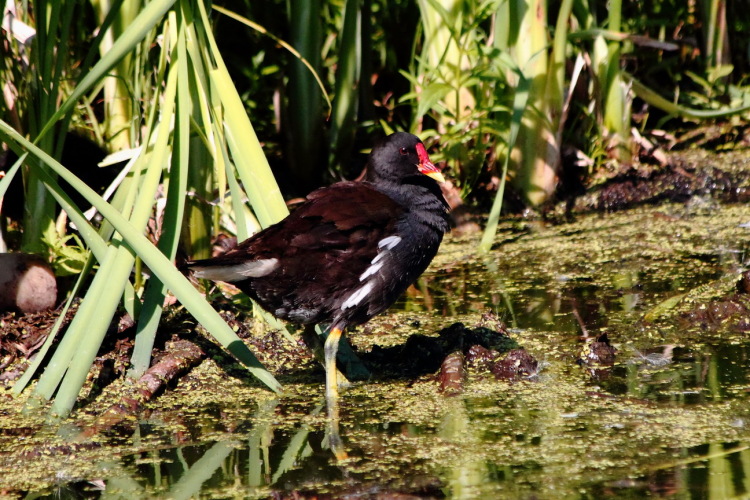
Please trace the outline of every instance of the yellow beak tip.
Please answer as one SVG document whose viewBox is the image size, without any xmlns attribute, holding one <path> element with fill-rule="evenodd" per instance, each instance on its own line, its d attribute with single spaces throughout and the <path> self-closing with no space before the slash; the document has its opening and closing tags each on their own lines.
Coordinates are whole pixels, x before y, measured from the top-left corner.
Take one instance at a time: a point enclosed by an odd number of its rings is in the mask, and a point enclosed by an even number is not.
<svg viewBox="0 0 750 500">
<path fill-rule="evenodd" d="M 445 178 L 443 176 L 441 172 L 430 172 L 428 173 L 424 174 L 440 183 L 444 183 L 445 182 Z"/>
</svg>

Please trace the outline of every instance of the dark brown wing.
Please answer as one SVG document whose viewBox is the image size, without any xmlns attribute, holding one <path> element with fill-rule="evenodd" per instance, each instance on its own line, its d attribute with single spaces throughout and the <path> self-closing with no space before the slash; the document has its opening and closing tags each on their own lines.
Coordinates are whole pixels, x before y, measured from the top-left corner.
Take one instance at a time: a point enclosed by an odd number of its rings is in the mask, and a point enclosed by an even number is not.
<svg viewBox="0 0 750 500">
<path fill-rule="evenodd" d="M 313 252 L 325 254 L 362 246 L 366 232 L 374 236 L 391 228 L 397 218 L 403 214 L 404 209 L 387 196 L 362 183 L 354 182 L 342 182 L 317 190 L 309 194 L 306 202 L 293 211 L 288 217 L 258 233 L 223 255 L 211 260 L 217 262 L 277 257 L 283 260 L 303 254 L 312 259 Z M 377 252 L 374 244 L 371 258 Z"/>
<path fill-rule="evenodd" d="M 310 193 L 307 201 L 285 219 L 248 239 L 229 252 L 216 258 L 194 263 L 197 267 L 230 269 L 251 262 L 269 263 L 264 267 L 258 266 L 260 276 L 224 280 L 231 281 L 276 316 L 301 323 L 314 323 L 330 321 L 340 308 L 343 297 L 359 286 L 361 276 L 378 252 L 378 242 L 393 234 L 395 225 L 404 213 L 404 209 L 388 197 L 364 183 L 342 182 Z"/>
</svg>

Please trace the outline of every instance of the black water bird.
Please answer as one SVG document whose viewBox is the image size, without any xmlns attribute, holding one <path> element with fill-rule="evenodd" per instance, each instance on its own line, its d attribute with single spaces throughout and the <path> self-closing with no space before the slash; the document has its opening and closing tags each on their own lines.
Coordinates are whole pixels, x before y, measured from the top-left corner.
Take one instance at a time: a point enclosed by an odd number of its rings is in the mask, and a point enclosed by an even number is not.
<svg viewBox="0 0 750 500">
<path fill-rule="evenodd" d="M 324 345 L 327 399 L 330 408 L 338 398 L 336 358 L 339 339 L 346 328 L 362 324 L 391 306 L 428 266 L 437 252 L 443 236 L 449 229 L 448 207 L 438 183 L 445 179 L 432 163 L 422 142 L 410 133 L 394 133 L 375 146 L 368 160 L 364 182 L 340 182 L 312 192 L 305 202 L 284 219 L 256 234 L 221 256 L 187 263 L 196 277 L 232 283 L 276 317 L 300 324 L 330 324 L 330 331 Z"/>
</svg>

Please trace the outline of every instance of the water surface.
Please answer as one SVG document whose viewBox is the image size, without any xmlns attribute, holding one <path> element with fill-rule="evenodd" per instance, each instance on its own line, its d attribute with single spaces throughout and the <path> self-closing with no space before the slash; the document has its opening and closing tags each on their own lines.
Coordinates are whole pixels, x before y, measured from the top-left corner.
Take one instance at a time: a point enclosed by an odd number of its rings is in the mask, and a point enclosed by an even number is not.
<svg viewBox="0 0 750 500">
<path fill-rule="evenodd" d="M 118 496 L 146 498 L 315 497 L 386 498 L 400 494 L 460 498 L 726 498 L 750 495 L 750 338 L 737 317 L 710 323 L 695 321 L 690 312 L 734 293 L 732 287 L 747 265 L 750 230 L 738 226 L 750 220 L 750 209 L 733 206 L 694 211 L 680 204 L 605 215 L 589 215 L 558 225 L 513 220 L 501 226 L 493 251 L 483 258 L 473 253 L 474 239 L 447 241 L 434 265 L 395 307 L 352 336 L 354 345 L 364 353 L 374 345 L 400 345 L 413 333 L 431 335 L 459 320 L 470 326 L 490 311 L 505 322 L 514 340 L 541 362 L 537 375 L 511 383 L 471 369 L 462 395 L 444 396 L 434 374 L 411 379 L 378 377 L 358 383 L 342 396 L 341 431 L 350 459 L 337 463 L 327 446 L 322 371 L 306 366 L 280 377 L 290 393 L 275 399 L 243 376 L 209 361 L 152 404 L 149 413 L 136 423 L 109 430 L 95 447 L 57 448 L 56 484 L 48 484 L 51 466 L 33 457 L 41 495 Z M 617 350 L 615 366 L 586 368 L 577 362 L 586 343 L 605 332 Z"/>
</svg>

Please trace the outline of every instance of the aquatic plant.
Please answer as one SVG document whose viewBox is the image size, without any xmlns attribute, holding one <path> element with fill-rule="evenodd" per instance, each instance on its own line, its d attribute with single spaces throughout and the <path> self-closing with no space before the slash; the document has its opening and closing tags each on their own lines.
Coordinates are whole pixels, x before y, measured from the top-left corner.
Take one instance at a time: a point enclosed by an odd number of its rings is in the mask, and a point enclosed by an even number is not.
<svg viewBox="0 0 750 500">
<path fill-rule="evenodd" d="M 242 360 L 259 379 L 275 390 L 280 386 L 172 263 L 180 242 L 186 241 L 194 254 L 208 251 L 214 207 L 205 211 L 187 201 L 229 197 L 238 237 L 247 237 L 254 224 L 269 225 L 288 213 L 265 157 L 214 40 L 208 13 L 202 2 L 154 0 L 133 14 L 119 2 L 101 12 L 102 23 L 92 41 L 85 72 L 76 74 L 74 87 L 52 87 L 55 93 L 45 115 L 27 121 L 40 123 L 29 141 L 9 123 L 0 121 L 0 136 L 19 155 L 20 161 L 3 179 L 2 193 L 23 161 L 43 189 L 41 197 L 27 191 L 26 203 L 32 208 L 58 202 L 92 252 L 65 306 L 79 293 L 85 293 L 77 314 L 49 361 L 45 356 L 56 335 L 51 333 L 42 353 L 15 387 L 20 393 L 45 359 L 47 367 L 33 391 L 44 399 L 55 397 L 52 413 L 66 415 L 72 407 L 120 303 L 138 324 L 131 373 L 136 377 L 147 368 L 167 289 L 175 295 L 229 351 Z M 116 87 L 104 96 L 119 100 L 127 89 L 127 106 L 137 111 L 126 116 L 142 116 L 144 120 L 122 119 L 122 104 L 105 110 L 104 138 L 114 138 L 120 159 L 127 159 L 110 203 L 104 200 L 55 159 L 53 145 L 43 140 L 60 119 L 67 120 L 76 109 L 80 120 L 98 128 L 97 115 L 78 103 L 94 101 L 112 74 L 113 67 L 129 88 Z M 77 6 L 71 3 L 55 7 L 35 1 L 33 12 L 24 18 L 31 26 L 53 15 L 71 18 Z M 58 176 L 88 201 L 104 218 L 97 230 L 59 185 Z M 42 41 L 50 37 L 38 30 L 36 41 L 29 49 L 31 75 L 43 74 L 51 51 L 43 51 Z M 163 199 L 157 246 L 145 235 L 158 198 Z M 50 212 L 25 226 L 29 232 L 55 230 L 43 228 Z M 67 32 L 53 33 L 51 44 L 68 47 Z M 255 213 L 250 214 L 241 202 L 247 196 Z M 141 262 L 147 264 L 151 275 L 146 284 Z M 41 29 L 58 24 L 43 22 L 35 26 Z M 89 273 L 97 262 L 98 268 L 88 284 Z M 45 89 L 46 79 L 34 83 Z M 185 230 L 183 218 L 191 221 Z M 162 196 L 156 194 L 163 183 Z M 132 57 L 137 63 L 125 64 Z"/>
</svg>

